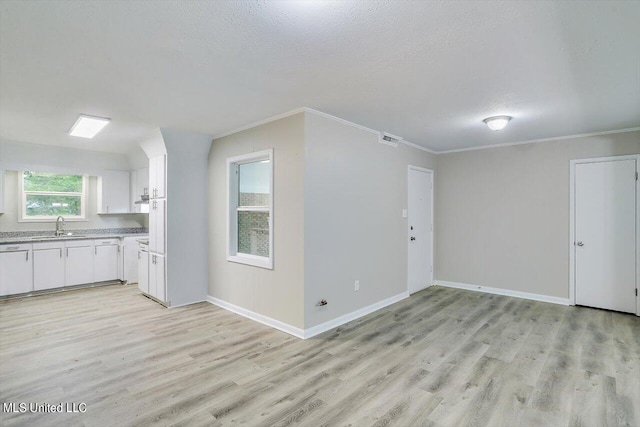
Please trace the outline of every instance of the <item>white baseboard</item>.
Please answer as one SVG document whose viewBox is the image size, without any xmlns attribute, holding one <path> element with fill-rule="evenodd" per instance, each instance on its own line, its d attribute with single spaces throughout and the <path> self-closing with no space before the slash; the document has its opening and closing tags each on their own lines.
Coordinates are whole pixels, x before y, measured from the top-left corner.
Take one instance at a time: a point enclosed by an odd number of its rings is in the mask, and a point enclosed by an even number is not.
<svg viewBox="0 0 640 427">
<path fill-rule="evenodd" d="M 406 291 L 389 298 L 382 300 L 363 308 L 323 323 L 319 325 L 304 330 L 304 338 L 307 339 L 351 321 L 359 318 L 409 297 L 409 292 Z"/>
<path fill-rule="evenodd" d="M 211 296 L 207 296 L 207 301 L 212 304 L 245 317 L 302 339 L 307 339 L 351 321 L 366 315 L 404 299 L 409 296 L 409 292 L 404 292 L 391 297 L 350 313 L 344 315 L 308 329 L 301 329 L 288 324 L 257 313 Z"/>
<path fill-rule="evenodd" d="M 523 292 L 505 289 L 476 285 L 466 284 L 455 282 L 436 280 L 435 279 L 434 284 L 440 286 L 482 292 L 526 299 L 563 305 L 570 305 L 569 299 L 544 295 Z"/>
<path fill-rule="evenodd" d="M 217 306 L 240 315 L 247 318 L 279 330 L 299 338 L 305 339 L 304 330 L 260 314 L 219 299 L 209 295 L 207 297 L 207 301 Z"/>
</svg>

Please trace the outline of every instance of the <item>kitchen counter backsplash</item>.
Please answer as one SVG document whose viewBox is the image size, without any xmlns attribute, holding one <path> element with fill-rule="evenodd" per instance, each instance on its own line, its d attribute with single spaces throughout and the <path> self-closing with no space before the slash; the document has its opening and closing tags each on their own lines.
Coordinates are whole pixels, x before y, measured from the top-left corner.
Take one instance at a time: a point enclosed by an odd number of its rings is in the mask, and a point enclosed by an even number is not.
<svg viewBox="0 0 640 427">
<path fill-rule="evenodd" d="M 65 234 L 69 232 L 78 235 L 78 234 L 90 236 L 91 235 L 101 235 L 101 236 L 113 234 L 113 235 L 136 234 L 148 234 L 148 228 L 138 227 L 134 228 L 115 228 L 93 229 L 81 229 L 65 230 Z M 28 237 L 50 235 L 48 234 L 54 235 L 56 230 L 52 230 L 26 231 L 20 231 L 0 232 L 0 239 Z"/>
</svg>

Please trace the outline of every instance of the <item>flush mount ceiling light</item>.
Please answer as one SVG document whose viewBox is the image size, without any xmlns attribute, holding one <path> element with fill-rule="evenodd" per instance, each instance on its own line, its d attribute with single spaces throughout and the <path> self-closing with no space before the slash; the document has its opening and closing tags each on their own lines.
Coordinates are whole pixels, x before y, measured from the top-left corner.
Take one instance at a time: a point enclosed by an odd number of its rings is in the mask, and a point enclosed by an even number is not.
<svg viewBox="0 0 640 427">
<path fill-rule="evenodd" d="M 508 124 L 512 117 L 508 116 L 494 116 L 484 119 L 483 121 L 490 129 L 495 131 L 499 131 L 505 128 Z"/>
<path fill-rule="evenodd" d="M 110 121 L 111 119 L 92 116 L 81 114 L 75 123 L 69 131 L 69 135 L 78 137 L 87 138 L 92 138 L 104 128 Z"/>
</svg>

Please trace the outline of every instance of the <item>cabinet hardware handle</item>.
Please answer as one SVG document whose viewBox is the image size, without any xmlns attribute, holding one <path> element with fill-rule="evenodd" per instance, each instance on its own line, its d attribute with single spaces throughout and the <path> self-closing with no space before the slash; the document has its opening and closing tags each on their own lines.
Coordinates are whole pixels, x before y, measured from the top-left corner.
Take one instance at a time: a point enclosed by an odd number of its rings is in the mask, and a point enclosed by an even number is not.
<svg viewBox="0 0 640 427">
<path fill-rule="evenodd" d="M 98 246 L 94 247 L 94 252 L 96 256 L 97 254 L 97 247 Z"/>
<path fill-rule="evenodd" d="M 28 263 L 29 257 L 29 251 L 26 251 L 26 260 Z"/>
<path fill-rule="evenodd" d="M 61 247 L 60 250 L 60 258 L 62 258 L 62 252 L 63 252 Z"/>
<path fill-rule="evenodd" d="M 18 250 L 19 248 L 19 246 L 14 246 L 10 247 L 7 247 L 7 250 Z"/>
<path fill-rule="evenodd" d="M 69 248 L 66 248 L 66 256 L 68 259 L 69 255 Z"/>
</svg>

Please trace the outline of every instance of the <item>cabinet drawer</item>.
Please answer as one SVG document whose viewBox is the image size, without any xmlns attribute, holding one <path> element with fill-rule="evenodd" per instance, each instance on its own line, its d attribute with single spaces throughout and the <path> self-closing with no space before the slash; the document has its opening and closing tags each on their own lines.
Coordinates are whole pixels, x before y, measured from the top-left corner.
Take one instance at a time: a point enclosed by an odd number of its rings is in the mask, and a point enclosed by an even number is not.
<svg viewBox="0 0 640 427">
<path fill-rule="evenodd" d="M 0 245 L 0 252 L 9 252 L 22 251 L 31 250 L 32 248 L 32 244 L 8 244 L 4 245 Z"/>
<path fill-rule="evenodd" d="M 81 247 L 89 247 L 93 246 L 93 241 L 91 240 L 76 240 L 74 241 L 68 241 L 64 242 L 66 248 Z"/>
<path fill-rule="evenodd" d="M 115 245 L 119 244 L 119 238 L 113 238 L 109 239 L 105 239 L 95 240 L 93 241 L 95 245 Z"/>
<path fill-rule="evenodd" d="M 36 250 L 51 249 L 55 249 L 64 248 L 64 242 L 60 241 L 56 241 L 58 242 L 50 242 L 34 243 L 33 245 L 33 249 Z"/>
</svg>

